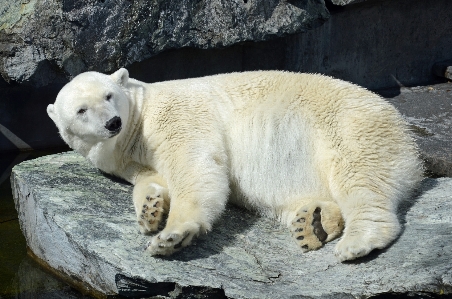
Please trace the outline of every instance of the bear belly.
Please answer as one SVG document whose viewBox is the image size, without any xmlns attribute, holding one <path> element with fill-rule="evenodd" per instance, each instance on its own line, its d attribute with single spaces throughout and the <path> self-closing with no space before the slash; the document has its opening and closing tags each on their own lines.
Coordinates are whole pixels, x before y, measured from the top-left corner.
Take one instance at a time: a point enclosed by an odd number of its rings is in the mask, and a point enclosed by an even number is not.
<svg viewBox="0 0 452 299">
<path fill-rule="evenodd" d="M 285 206 L 290 205 L 291 201 L 298 202 L 305 197 L 320 197 L 328 192 L 322 184 L 320 169 L 316 155 L 318 144 L 314 134 L 315 130 L 299 115 L 289 115 L 282 117 L 271 113 L 267 114 L 258 112 L 250 115 L 239 114 L 232 120 L 233 125 L 229 131 L 228 141 L 230 172 L 230 178 L 234 196 L 238 196 L 240 200 L 245 201 L 244 205 L 276 212 Z"/>
</svg>

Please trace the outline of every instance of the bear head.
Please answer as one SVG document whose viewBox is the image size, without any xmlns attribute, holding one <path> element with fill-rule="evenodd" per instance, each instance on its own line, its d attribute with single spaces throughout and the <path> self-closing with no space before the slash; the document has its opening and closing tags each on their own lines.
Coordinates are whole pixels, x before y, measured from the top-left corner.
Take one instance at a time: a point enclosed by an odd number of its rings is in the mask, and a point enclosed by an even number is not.
<svg viewBox="0 0 452 299">
<path fill-rule="evenodd" d="M 81 151 L 85 148 L 90 147 L 100 142 L 113 139 L 120 134 L 123 126 L 127 124 L 129 113 L 129 101 L 126 91 L 126 87 L 129 77 L 127 69 L 120 69 L 111 75 L 107 75 L 96 72 L 86 72 L 78 75 L 61 89 L 57 96 L 55 103 L 48 105 L 47 112 L 58 128 L 60 134 L 64 141 L 74 150 Z"/>
</svg>

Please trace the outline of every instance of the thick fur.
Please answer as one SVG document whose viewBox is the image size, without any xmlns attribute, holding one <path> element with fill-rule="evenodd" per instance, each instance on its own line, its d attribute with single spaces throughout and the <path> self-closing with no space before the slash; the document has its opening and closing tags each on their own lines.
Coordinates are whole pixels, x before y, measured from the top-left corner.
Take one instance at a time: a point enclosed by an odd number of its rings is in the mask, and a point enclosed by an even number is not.
<svg viewBox="0 0 452 299">
<path fill-rule="evenodd" d="M 121 69 L 110 76 L 93 72 L 81 73 L 60 91 L 54 105 L 49 105 L 47 111 L 58 127 L 64 140 L 101 170 L 123 178 L 135 185 L 133 198 L 141 231 L 145 233 L 156 231 L 164 213 L 169 213 L 164 229 L 150 239 L 148 250 L 153 254 L 170 254 L 189 244 L 194 236 L 209 231 L 222 212 L 229 197 L 236 203 L 266 215 L 278 218 L 289 227 L 297 241 L 304 250 L 316 249 L 344 232 L 334 251 L 341 261 L 354 259 L 367 254 L 375 248 L 384 248 L 398 236 L 401 228 L 396 215 L 397 204 L 413 190 L 421 179 L 422 169 L 415 145 L 409 134 L 405 123 L 396 109 L 374 93 L 353 84 L 321 75 L 266 71 L 226 74 L 199 78 L 148 84 L 129 78 L 127 70 Z M 121 131 L 112 132 L 107 123 L 115 117 L 121 117 Z"/>
</svg>

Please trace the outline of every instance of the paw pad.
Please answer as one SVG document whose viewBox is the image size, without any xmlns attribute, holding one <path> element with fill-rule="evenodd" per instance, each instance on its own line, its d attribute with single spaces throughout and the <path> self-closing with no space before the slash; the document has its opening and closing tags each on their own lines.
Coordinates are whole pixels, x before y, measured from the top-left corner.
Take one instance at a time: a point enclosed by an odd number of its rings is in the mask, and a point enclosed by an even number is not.
<svg viewBox="0 0 452 299">
<path fill-rule="evenodd" d="M 137 216 L 138 216 L 138 223 L 140 226 L 140 231 L 145 234 L 158 230 L 158 226 L 161 221 L 163 217 L 164 212 L 163 205 L 163 198 L 158 193 L 154 195 L 147 195 L 143 200 L 145 203 L 141 205 L 141 209 Z"/>
<path fill-rule="evenodd" d="M 292 234 L 304 252 L 305 251 L 314 250 L 320 248 L 326 242 L 330 241 L 341 234 L 343 227 L 343 222 L 341 212 L 337 204 L 333 202 L 320 201 L 322 202 L 314 202 L 300 209 L 290 227 Z"/>
<path fill-rule="evenodd" d="M 315 210 L 309 213 L 309 209 L 304 208 L 299 211 L 295 219 L 292 223 L 291 228 L 292 235 L 300 246 L 304 252 L 311 250 L 317 249 L 321 247 L 328 236 L 324 230 L 321 223 L 321 216 L 320 214 L 321 210 L 318 206 Z"/>
</svg>

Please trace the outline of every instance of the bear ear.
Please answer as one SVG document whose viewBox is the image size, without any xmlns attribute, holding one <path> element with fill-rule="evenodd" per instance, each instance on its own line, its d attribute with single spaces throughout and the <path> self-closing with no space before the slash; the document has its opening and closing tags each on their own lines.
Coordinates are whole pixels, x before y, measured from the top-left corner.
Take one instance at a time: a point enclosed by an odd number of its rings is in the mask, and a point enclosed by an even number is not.
<svg viewBox="0 0 452 299">
<path fill-rule="evenodd" d="M 49 104 L 47 107 L 47 112 L 49 117 L 53 120 L 56 125 L 57 122 L 56 121 L 57 117 L 54 110 L 54 106 L 53 104 Z"/>
<path fill-rule="evenodd" d="M 129 74 L 127 70 L 125 68 L 121 68 L 114 73 L 110 75 L 111 79 L 119 85 L 124 86 L 127 84 L 129 78 Z"/>
</svg>

